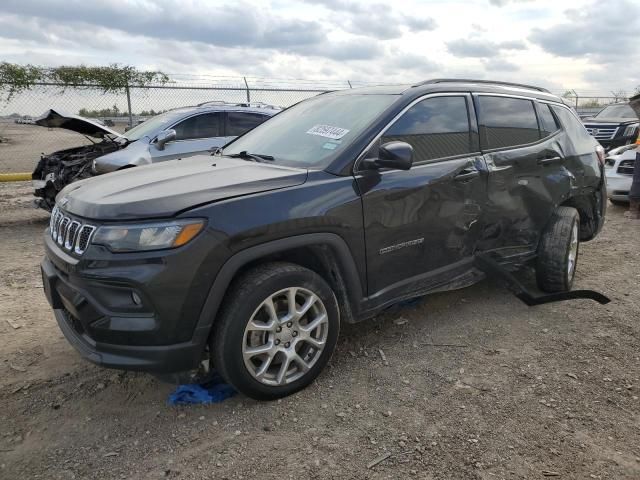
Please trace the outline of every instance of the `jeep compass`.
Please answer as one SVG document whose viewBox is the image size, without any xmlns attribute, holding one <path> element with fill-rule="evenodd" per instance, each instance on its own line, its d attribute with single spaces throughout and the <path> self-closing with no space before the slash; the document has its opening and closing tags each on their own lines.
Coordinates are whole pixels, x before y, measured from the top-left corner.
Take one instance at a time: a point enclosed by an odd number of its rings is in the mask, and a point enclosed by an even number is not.
<svg viewBox="0 0 640 480">
<path fill-rule="evenodd" d="M 231 142 L 218 154 L 164 162 L 76 182 L 59 193 L 45 238 L 46 256 L 42 263 L 44 288 L 61 330 L 72 345 L 88 360 L 107 367 L 165 374 L 194 370 L 206 360 L 236 389 L 259 400 L 286 396 L 311 384 L 327 363 L 337 342 L 340 324 L 362 321 L 401 301 L 434 292 L 465 287 L 484 278 L 473 259 L 481 254 L 505 268 L 535 267 L 539 288 L 550 293 L 571 290 L 581 242 L 595 238 L 603 225 L 606 201 L 602 147 L 589 135 L 573 111 L 545 89 L 521 85 L 473 80 L 432 80 L 413 85 L 356 89 L 323 94 L 299 103 Z"/>
</svg>

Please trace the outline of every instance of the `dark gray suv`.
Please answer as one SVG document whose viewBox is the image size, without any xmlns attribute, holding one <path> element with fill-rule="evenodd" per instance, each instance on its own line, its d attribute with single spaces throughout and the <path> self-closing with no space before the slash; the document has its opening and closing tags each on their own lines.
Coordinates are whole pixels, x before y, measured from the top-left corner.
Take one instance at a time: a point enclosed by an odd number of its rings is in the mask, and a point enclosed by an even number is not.
<svg viewBox="0 0 640 480">
<path fill-rule="evenodd" d="M 362 321 L 401 301 L 429 293 L 466 287 L 482 279 L 485 271 L 478 260 L 512 271 L 528 265 L 536 269 L 538 286 L 556 299 L 570 297 L 581 242 L 594 238 L 603 226 L 606 201 L 602 148 L 586 131 L 573 111 L 546 90 L 527 86 L 466 80 L 434 80 L 412 85 L 358 89 L 324 94 L 297 104 L 227 145 L 218 155 L 172 161 L 74 183 L 61 192 L 45 236 L 46 256 L 41 265 L 44 287 L 62 332 L 84 357 L 103 366 L 167 374 L 198 368 L 204 357 L 238 390 L 255 398 L 270 399 L 288 395 L 310 384 L 325 366 L 334 350 L 341 324 Z"/>
</svg>

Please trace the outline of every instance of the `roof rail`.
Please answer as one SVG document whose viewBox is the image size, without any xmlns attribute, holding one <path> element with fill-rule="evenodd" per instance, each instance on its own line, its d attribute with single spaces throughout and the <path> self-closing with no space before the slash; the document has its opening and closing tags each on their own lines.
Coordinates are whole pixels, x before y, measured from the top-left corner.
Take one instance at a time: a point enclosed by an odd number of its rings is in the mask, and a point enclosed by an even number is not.
<svg viewBox="0 0 640 480">
<path fill-rule="evenodd" d="M 210 105 L 220 105 L 237 106 L 244 107 L 263 108 L 278 109 L 279 107 L 261 102 L 237 102 L 215 101 L 208 101 L 196 105 L 199 107 Z"/>
<path fill-rule="evenodd" d="M 435 79 L 424 81 L 411 86 L 414 87 L 431 84 L 446 83 L 468 83 L 491 84 L 522 88 L 533 89 L 542 92 L 547 93 L 551 93 L 550 91 L 544 88 L 524 84 L 508 82 L 473 79 L 460 79 L 451 78 L 447 79 Z"/>
</svg>

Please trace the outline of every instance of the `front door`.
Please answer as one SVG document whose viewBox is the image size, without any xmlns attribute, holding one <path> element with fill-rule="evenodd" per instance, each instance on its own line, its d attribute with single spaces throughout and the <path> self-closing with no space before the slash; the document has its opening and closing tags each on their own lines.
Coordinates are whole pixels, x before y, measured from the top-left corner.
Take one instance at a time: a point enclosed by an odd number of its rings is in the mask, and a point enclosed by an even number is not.
<svg viewBox="0 0 640 480">
<path fill-rule="evenodd" d="M 212 148 L 223 146 L 226 142 L 222 136 L 223 124 L 223 114 L 219 112 L 201 114 L 190 117 L 180 122 L 172 127 L 176 132 L 176 139 L 165 144 L 162 150 L 158 149 L 154 142 L 150 146 L 150 152 L 153 163 L 179 158 L 183 158 L 199 154 L 206 154 L 210 153 Z"/>
<path fill-rule="evenodd" d="M 458 93 L 432 95 L 415 102 L 384 131 L 379 141 L 366 156 L 375 155 L 380 145 L 390 141 L 403 141 L 412 145 L 414 152 L 414 165 L 409 171 L 388 170 L 359 172 L 355 178 L 362 196 L 368 277 L 368 294 L 370 298 L 396 297 L 414 290 L 424 290 L 468 271 L 482 227 L 482 210 L 486 192 L 486 170 L 479 148 L 475 117 L 470 95 Z"/>
</svg>

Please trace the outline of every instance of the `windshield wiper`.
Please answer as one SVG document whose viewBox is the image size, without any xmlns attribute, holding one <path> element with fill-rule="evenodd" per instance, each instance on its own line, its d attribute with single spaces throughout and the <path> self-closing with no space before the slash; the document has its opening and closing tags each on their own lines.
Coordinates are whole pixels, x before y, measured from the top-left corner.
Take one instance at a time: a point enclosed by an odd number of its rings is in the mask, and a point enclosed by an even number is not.
<svg viewBox="0 0 640 480">
<path fill-rule="evenodd" d="M 250 153 L 246 151 L 242 151 L 236 154 L 232 154 L 224 155 L 233 158 L 239 158 L 260 163 L 264 161 L 273 161 L 274 157 L 269 155 L 261 154 Z"/>
</svg>

